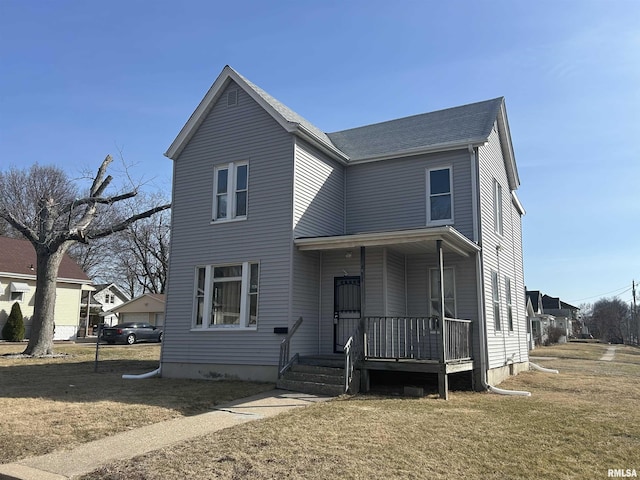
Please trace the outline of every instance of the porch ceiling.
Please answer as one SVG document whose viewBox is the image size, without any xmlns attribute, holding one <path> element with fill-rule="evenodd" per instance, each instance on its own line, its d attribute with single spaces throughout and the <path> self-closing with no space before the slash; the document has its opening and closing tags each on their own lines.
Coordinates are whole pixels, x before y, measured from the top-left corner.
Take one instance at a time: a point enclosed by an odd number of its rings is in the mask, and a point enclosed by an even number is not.
<svg viewBox="0 0 640 480">
<path fill-rule="evenodd" d="M 444 250 L 454 252 L 460 255 L 467 256 L 475 252 L 480 251 L 480 247 L 452 227 L 448 226 L 394 231 L 365 233 L 337 236 L 298 238 L 293 241 L 300 251 L 311 251 L 332 250 L 365 247 L 377 247 L 386 246 L 403 253 L 417 253 L 436 250 L 436 240 L 442 240 Z"/>
</svg>

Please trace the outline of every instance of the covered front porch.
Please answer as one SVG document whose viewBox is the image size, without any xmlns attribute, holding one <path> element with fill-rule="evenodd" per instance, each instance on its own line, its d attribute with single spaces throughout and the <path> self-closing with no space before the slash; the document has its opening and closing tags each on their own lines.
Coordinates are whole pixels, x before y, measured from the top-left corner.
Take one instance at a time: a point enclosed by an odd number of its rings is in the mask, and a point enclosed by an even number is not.
<svg viewBox="0 0 640 480">
<path fill-rule="evenodd" d="M 320 342 L 318 353 L 322 355 L 339 355 L 344 358 L 346 390 L 353 377 L 353 369 L 360 370 L 361 386 L 366 390 L 369 385 L 369 370 L 380 370 L 437 373 L 440 395 L 446 399 L 448 388 L 447 374 L 472 370 L 474 365 L 474 320 L 478 319 L 476 271 L 476 257 L 479 247 L 450 226 L 409 230 L 328 237 L 300 238 L 294 241 L 301 255 L 310 252 L 318 255 L 321 281 Z"/>
</svg>

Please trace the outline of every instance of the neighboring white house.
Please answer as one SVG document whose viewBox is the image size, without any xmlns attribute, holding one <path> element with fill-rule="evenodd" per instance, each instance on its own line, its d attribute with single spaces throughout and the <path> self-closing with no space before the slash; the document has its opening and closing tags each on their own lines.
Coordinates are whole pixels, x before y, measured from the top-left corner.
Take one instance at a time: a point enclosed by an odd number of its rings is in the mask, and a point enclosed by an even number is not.
<svg viewBox="0 0 640 480">
<path fill-rule="evenodd" d="M 448 374 L 466 372 L 480 389 L 528 367 L 527 324 L 523 273 L 521 220 L 524 210 L 515 193 L 519 183 L 504 99 L 500 98 L 327 134 L 227 66 L 221 73 L 165 154 L 174 161 L 171 246 L 162 370 L 164 376 L 206 378 L 223 376 L 274 381 L 282 371 L 279 361 L 283 334 L 291 331 L 300 316 L 304 320 L 290 340 L 290 352 L 301 356 L 343 354 L 346 345 L 354 346 L 364 389 L 368 386 L 369 371 L 402 369 L 437 374 L 440 394 L 446 398 Z"/>
<path fill-rule="evenodd" d="M 31 243 L 26 240 L 4 237 L 0 237 L 0 331 L 6 320 L 15 301 L 19 303 L 25 322 L 26 338 L 30 335 L 36 285 L 36 253 Z M 78 265 L 66 254 L 61 261 L 56 284 L 55 323 L 54 340 L 67 340 L 75 338 L 79 327 L 81 295 L 83 291 L 92 290 L 91 281 Z"/>
<path fill-rule="evenodd" d="M 81 307 L 80 331 L 79 335 L 83 336 L 86 327 L 88 326 L 88 335 L 96 335 L 98 325 L 102 322 L 110 326 L 118 322 L 116 315 L 102 315 L 102 313 L 129 301 L 130 298 L 128 294 L 114 283 L 108 284 L 100 284 L 94 285 L 95 291 L 83 293 Z M 89 313 L 87 317 L 87 298 L 90 302 Z"/>
<path fill-rule="evenodd" d="M 120 324 L 127 322 L 146 322 L 156 326 L 163 326 L 165 315 L 165 294 L 146 293 L 107 311 L 102 314 L 104 317 L 111 316 L 116 318 L 116 323 Z"/>
</svg>

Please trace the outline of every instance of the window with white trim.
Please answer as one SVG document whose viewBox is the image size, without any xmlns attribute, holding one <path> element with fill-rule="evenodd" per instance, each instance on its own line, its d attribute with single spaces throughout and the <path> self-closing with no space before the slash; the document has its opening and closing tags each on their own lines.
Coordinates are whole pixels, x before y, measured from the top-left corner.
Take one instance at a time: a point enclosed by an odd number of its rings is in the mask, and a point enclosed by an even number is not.
<svg viewBox="0 0 640 480">
<path fill-rule="evenodd" d="M 493 271 L 491 273 L 492 287 L 493 309 L 494 319 L 494 323 L 495 331 L 501 331 L 500 303 L 499 277 L 497 272 Z"/>
<path fill-rule="evenodd" d="M 427 169 L 427 224 L 432 225 L 443 225 L 453 223 L 453 196 L 452 167 L 446 167 L 442 168 Z"/>
<path fill-rule="evenodd" d="M 508 330 L 513 332 L 513 306 L 512 301 L 511 282 L 510 278 L 505 276 L 505 294 L 507 310 L 507 314 Z"/>
<path fill-rule="evenodd" d="M 248 162 L 233 162 L 231 163 L 214 167 L 214 185 L 213 220 L 225 220 L 246 218 L 248 205 Z"/>
<path fill-rule="evenodd" d="M 503 208 L 502 191 L 502 187 L 498 181 L 494 179 L 494 231 L 500 235 L 503 235 Z"/>
<path fill-rule="evenodd" d="M 257 324 L 257 316 L 259 285 L 259 268 L 258 263 L 245 262 L 241 264 L 200 266 L 196 268 L 194 300 L 194 317 L 193 324 L 194 328 L 255 328 Z"/>
<path fill-rule="evenodd" d="M 444 307 L 445 317 L 450 318 L 456 318 L 455 280 L 454 271 L 452 267 L 443 268 L 444 286 Z M 439 269 L 430 269 L 430 313 L 431 317 L 440 316 L 440 303 L 439 290 L 440 276 Z M 430 322 L 430 329 L 437 329 L 437 324 L 434 322 Z"/>
</svg>

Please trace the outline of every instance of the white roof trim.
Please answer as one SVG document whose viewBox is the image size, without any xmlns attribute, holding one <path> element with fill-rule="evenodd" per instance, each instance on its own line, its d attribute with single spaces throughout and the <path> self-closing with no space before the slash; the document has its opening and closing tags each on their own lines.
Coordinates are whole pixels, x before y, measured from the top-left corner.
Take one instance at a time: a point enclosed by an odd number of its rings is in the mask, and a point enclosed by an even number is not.
<svg viewBox="0 0 640 480">
<path fill-rule="evenodd" d="M 25 293 L 30 291 L 30 288 L 28 284 L 20 282 L 11 282 L 10 287 L 10 291 L 13 292 L 21 292 Z"/>
<path fill-rule="evenodd" d="M 452 227 L 444 226 L 445 227 L 425 228 L 396 231 L 364 233 L 338 236 L 303 238 L 294 239 L 294 244 L 301 250 L 330 250 L 374 246 L 389 246 L 402 244 L 441 240 L 447 246 L 458 254 L 467 256 L 471 253 L 480 251 L 480 247 Z"/>
<path fill-rule="evenodd" d="M 196 109 L 192 114 L 164 155 L 173 160 L 177 158 L 204 120 L 219 97 L 230 81 L 234 82 L 241 88 L 268 113 L 289 133 L 300 134 L 305 137 L 328 153 L 343 162 L 347 161 L 348 157 L 334 146 L 328 144 L 298 123 L 289 122 L 261 96 L 232 68 L 227 64 L 208 91 Z"/>
<path fill-rule="evenodd" d="M 520 214 L 520 215 L 524 215 L 527 213 L 526 212 L 518 197 L 517 196 L 515 191 L 511 191 L 512 201 L 517 210 Z"/>
<path fill-rule="evenodd" d="M 424 154 L 456 150 L 485 145 L 487 142 L 487 138 L 478 138 L 461 141 L 442 143 L 394 152 L 393 153 L 370 157 L 366 157 L 358 159 L 352 160 L 349 163 L 350 165 L 364 163 L 388 160 Z"/>
</svg>

